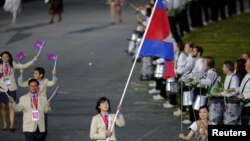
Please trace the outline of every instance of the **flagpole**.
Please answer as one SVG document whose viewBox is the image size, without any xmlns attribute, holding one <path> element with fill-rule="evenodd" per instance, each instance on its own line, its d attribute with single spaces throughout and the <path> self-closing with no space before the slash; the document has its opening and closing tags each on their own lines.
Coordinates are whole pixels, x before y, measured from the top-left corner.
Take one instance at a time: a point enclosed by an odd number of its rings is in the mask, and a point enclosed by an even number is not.
<svg viewBox="0 0 250 141">
<path fill-rule="evenodd" d="M 11 96 L 6 92 L 5 93 L 7 97 L 9 97 Z"/>
<path fill-rule="evenodd" d="M 55 90 L 51 96 L 48 100 L 49 101 L 53 98 L 59 88 L 59 85 Z"/>
<path fill-rule="evenodd" d="M 149 26 L 151 22 L 155 9 L 156 5 L 158 2 L 158 0 L 156 0 L 151 14 L 150 16 L 149 23 L 148 21 L 147 26 L 142 38 L 142 42 L 141 40 L 140 45 L 135 58 L 130 72 L 125 86 L 122 96 L 120 100 L 119 105 L 122 105 L 122 103 L 126 93 L 128 85 L 130 81 L 133 71 L 140 53 L 142 47 L 142 43 L 144 42 L 146 34 L 149 28 Z M 111 127 L 111 133 L 113 130 L 113 128 L 115 124 L 115 122 L 117 118 L 119 111 L 120 110 L 117 110 Z"/>
<path fill-rule="evenodd" d="M 44 43 L 44 41 L 42 41 L 43 43 L 42 44 L 42 48 L 40 48 L 38 53 L 37 56 L 38 58 L 42 50 Z"/>
<path fill-rule="evenodd" d="M 56 69 L 57 61 L 57 56 L 58 58 L 57 54 L 56 57 L 53 69 L 55 70 Z"/>
</svg>

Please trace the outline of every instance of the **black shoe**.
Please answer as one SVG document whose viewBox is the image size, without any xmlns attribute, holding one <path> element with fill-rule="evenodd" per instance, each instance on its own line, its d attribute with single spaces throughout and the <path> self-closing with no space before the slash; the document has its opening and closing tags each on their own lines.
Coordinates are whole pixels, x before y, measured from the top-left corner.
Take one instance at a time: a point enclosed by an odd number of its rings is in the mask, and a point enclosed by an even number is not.
<svg viewBox="0 0 250 141">
<path fill-rule="evenodd" d="M 7 128 L 2 128 L 2 131 L 7 131 Z"/>
<path fill-rule="evenodd" d="M 16 129 L 14 128 L 9 128 L 10 132 L 12 132 L 12 133 L 16 131 Z"/>
</svg>

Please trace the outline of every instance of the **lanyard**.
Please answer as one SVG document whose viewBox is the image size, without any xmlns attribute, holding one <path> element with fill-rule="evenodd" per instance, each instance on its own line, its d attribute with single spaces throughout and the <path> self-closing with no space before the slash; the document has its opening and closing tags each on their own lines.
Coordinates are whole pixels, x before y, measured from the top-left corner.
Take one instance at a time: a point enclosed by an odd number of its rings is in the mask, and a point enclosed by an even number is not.
<svg viewBox="0 0 250 141">
<path fill-rule="evenodd" d="M 105 116 L 104 116 L 101 114 L 100 114 L 105 124 L 106 130 L 108 130 L 109 126 L 109 116 L 108 114 L 106 119 L 105 120 Z"/>
<path fill-rule="evenodd" d="M 36 105 L 34 105 L 33 101 L 34 103 L 33 98 L 33 96 L 31 96 L 31 108 L 34 109 L 34 107 L 37 111 L 38 105 L 38 97 L 36 95 L 34 99 L 36 99 Z"/>
<path fill-rule="evenodd" d="M 5 63 L 2 64 L 3 68 L 3 72 L 4 76 L 9 76 L 10 72 L 11 72 L 11 68 L 9 64 Z"/>
</svg>

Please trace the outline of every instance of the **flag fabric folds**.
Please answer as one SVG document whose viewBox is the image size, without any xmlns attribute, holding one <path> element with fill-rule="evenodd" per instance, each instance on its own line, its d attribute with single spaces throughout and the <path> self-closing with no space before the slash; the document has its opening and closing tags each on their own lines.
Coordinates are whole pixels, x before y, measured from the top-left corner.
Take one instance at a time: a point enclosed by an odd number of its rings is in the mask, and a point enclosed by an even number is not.
<svg viewBox="0 0 250 141">
<path fill-rule="evenodd" d="M 33 47 L 39 50 L 41 50 L 43 48 L 44 42 L 45 41 L 37 40 L 36 41 L 33 46 L 35 46 Z"/>
<path fill-rule="evenodd" d="M 16 56 L 16 60 L 19 62 L 20 62 L 25 59 L 25 54 L 23 52 L 19 52 Z"/>
<path fill-rule="evenodd" d="M 151 20 L 148 26 L 149 26 L 145 36 L 145 38 L 142 44 L 142 47 L 139 55 L 142 56 L 153 56 L 163 58 L 166 60 L 173 60 L 174 58 L 173 39 L 171 33 L 168 19 L 168 15 L 167 11 L 162 2 L 162 0 L 157 0 L 156 2 L 155 10 L 153 11 Z"/>
<path fill-rule="evenodd" d="M 57 55 L 55 54 L 48 54 L 47 56 L 50 61 L 55 62 L 57 58 Z"/>
</svg>

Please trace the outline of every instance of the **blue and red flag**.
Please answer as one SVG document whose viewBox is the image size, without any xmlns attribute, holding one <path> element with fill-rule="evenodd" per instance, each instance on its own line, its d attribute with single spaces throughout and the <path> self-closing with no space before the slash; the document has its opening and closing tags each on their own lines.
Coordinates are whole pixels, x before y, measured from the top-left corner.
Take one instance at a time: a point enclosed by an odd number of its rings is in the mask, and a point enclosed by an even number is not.
<svg viewBox="0 0 250 141">
<path fill-rule="evenodd" d="M 50 61 L 55 62 L 57 58 L 57 55 L 55 54 L 48 54 L 47 56 Z"/>
<path fill-rule="evenodd" d="M 39 50 L 41 50 L 43 48 L 44 42 L 45 41 L 37 40 L 36 41 L 33 46 L 35 46 L 33 47 Z"/>
<path fill-rule="evenodd" d="M 171 32 L 168 19 L 168 14 L 166 9 L 163 4 L 162 0 L 157 0 L 156 3 L 155 9 L 152 14 L 151 20 L 148 26 L 149 26 L 147 31 L 145 37 L 144 41 L 142 43 L 142 47 L 139 55 L 142 56 L 154 56 L 158 57 L 163 58 L 166 60 L 173 60 L 174 58 L 173 39 L 171 35 Z"/>
<path fill-rule="evenodd" d="M 16 56 L 16 60 L 19 62 L 20 62 L 25 59 L 25 54 L 23 52 L 19 52 Z"/>
</svg>

